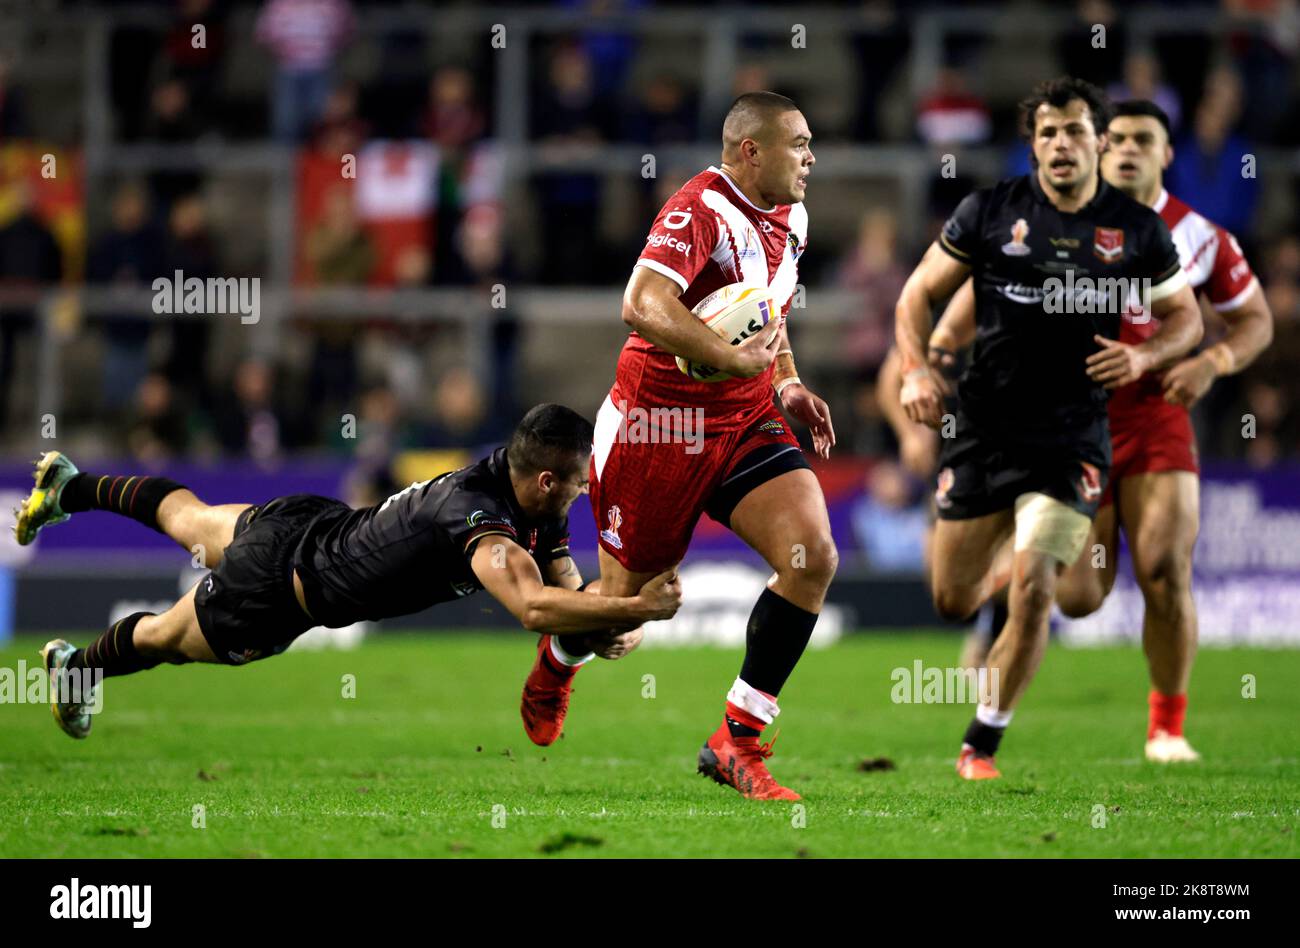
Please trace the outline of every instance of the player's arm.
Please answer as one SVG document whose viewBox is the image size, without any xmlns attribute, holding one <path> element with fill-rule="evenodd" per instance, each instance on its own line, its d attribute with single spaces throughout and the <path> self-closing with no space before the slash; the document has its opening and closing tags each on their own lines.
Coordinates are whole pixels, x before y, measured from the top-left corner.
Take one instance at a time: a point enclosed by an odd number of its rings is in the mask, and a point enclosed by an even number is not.
<svg viewBox="0 0 1300 948">
<path fill-rule="evenodd" d="M 1159 330 L 1140 344 L 1127 344 L 1098 335 L 1093 338 L 1103 348 L 1086 359 L 1088 376 L 1108 389 L 1115 389 L 1136 380 L 1146 373 L 1163 368 L 1187 353 L 1199 342 L 1203 333 L 1202 317 L 1191 289 L 1183 276 L 1182 285 L 1172 293 L 1153 300 L 1150 305 L 1151 315 L 1160 321 Z"/>
<path fill-rule="evenodd" d="M 970 272 L 970 266 L 955 257 L 936 242 L 928 250 L 905 284 L 895 309 L 896 342 L 903 382 L 900 398 L 904 410 L 909 420 L 937 427 L 941 424 L 943 399 L 945 387 L 941 376 L 929 367 L 927 355 L 932 326 L 931 314 L 935 305 L 955 292 Z"/>
<path fill-rule="evenodd" d="M 599 577 L 584 584 L 580 571 L 571 556 L 565 555 L 546 562 L 541 570 L 545 578 L 546 585 L 595 594 L 599 594 L 601 582 Z"/>
<path fill-rule="evenodd" d="M 1222 340 L 1192 358 L 1181 361 L 1167 372 L 1163 380 L 1165 401 L 1190 407 L 1206 393 L 1216 378 L 1236 373 L 1250 364 L 1271 344 L 1273 336 L 1273 317 L 1265 295 L 1257 280 L 1239 307 L 1218 312 L 1228 326 L 1228 331 Z"/>
<path fill-rule="evenodd" d="M 886 420 L 890 425 L 899 443 L 900 458 L 904 466 L 916 477 L 927 480 L 933 475 L 939 452 L 939 440 L 936 432 L 924 425 L 913 422 L 903 410 L 900 395 L 902 376 L 900 369 L 901 361 L 895 348 L 891 347 L 877 376 L 877 401 Z"/>
<path fill-rule="evenodd" d="M 793 416 L 805 424 L 812 434 L 814 449 L 819 457 L 827 458 L 836 442 L 828 404 L 803 384 L 798 375 L 788 337 L 787 327 L 783 323 L 778 335 L 778 348 L 772 384 L 775 392 L 783 407 Z"/>
<path fill-rule="evenodd" d="M 976 332 L 974 281 L 969 277 L 953 295 L 929 338 L 929 352 L 933 355 L 945 355 L 953 356 L 973 344 Z M 936 359 L 931 358 L 932 365 Z"/>
<path fill-rule="evenodd" d="M 628 597 L 592 595 L 563 586 L 547 586 L 535 561 L 529 553 L 506 535 L 490 535 L 477 542 L 469 564 L 479 581 L 527 630 L 563 633 L 622 628 L 629 629 L 648 621 L 671 618 L 680 606 L 680 584 L 673 570 L 665 571 L 645 584 L 637 595 Z"/>
<path fill-rule="evenodd" d="M 576 591 L 581 590 L 583 586 L 581 574 L 572 556 L 564 555 L 548 561 L 543 565 L 541 569 L 546 585 L 559 587 Z"/>
<path fill-rule="evenodd" d="M 684 289 L 677 281 L 647 266 L 637 265 L 625 289 L 622 307 L 622 319 L 629 327 L 658 348 L 687 360 L 713 366 L 735 377 L 749 378 L 761 374 L 775 357 L 779 335 L 777 320 L 767 331 L 759 333 L 735 347 L 706 327 L 679 299 Z"/>
<path fill-rule="evenodd" d="M 621 626 L 611 629 L 591 632 L 584 637 L 584 651 L 591 651 L 603 659 L 619 659 L 634 650 L 642 641 L 643 631 L 639 625 L 630 629 Z M 541 568 L 546 584 L 574 591 L 599 594 L 600 578 L 584 584 L 580 572 L 571 556 L 565 555 L 544 563 Z"/>
<path fill-rule="evenodd" d="M 1093 338 L 1101 348 L 1086 358 L 1086 371 L 1092 380 L 1110 391 L 1136 380 L 1146 373 L 1166 367 L 1189 352 L 1200 340 L 1204 330 L 1200 311 L 1167 226 L 1156 214 L 1147 214 L 1147 227 L 1140 231 L 1137 257 L 1138 275 L 1149 281 L 1150 289 L 1145 293 L 1148 313 L 1161 322 L 1157 331 L 1141 343 L 1129 344 L 1097 335 Z"/>
</svg>

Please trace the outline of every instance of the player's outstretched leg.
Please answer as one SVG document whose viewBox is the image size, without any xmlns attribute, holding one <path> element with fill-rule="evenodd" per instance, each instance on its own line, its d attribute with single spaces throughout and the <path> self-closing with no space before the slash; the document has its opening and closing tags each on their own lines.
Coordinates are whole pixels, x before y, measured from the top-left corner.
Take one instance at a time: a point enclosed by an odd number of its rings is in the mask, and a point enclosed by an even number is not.
<svg viewBox="0 0 1300 948">
<path fill-rule="evenodd" d="M 764 763 L 772 754 L 774 740 L 760 744 L 761 731 L 779 714 L 778 696 L 807 646 L 839 560 L 820 486 L 812 470 L 800 469 L 786 472 L 753 488 L 737 503 L 729 518 L 732 531 L 763 556 L 775 572 L 753 609 L 748 624 L 745 655 L 740 672 L 727 694 L 722 722 L 699 751 L 698 771 L 751 799 L 798 800 L 801 795 L 779 784 Z"/>
<path fill-rule="evenodd" d="M 1132 476 L 1121 481 L 1121 515 L 1132 552 L 1134 571 L 1144 600 L 1143 645 L 1150 673 L 1149 718 L 1145 757 L 1156 763 L 1194 762 L 1201 758 L 1183 735 L 1189 679 L 1198 643 L 1197 615 L 1192 594 L 1192 553 L 1199 526 L 1199 492 L 1196 474 L 1184 471 L 1167 471 Z"/>
<path fill-rule="evenodd" d="M 104 678 L 122 676 L 154 668 L 161 663 L 218 662 L 200 629 L 194 606 L 196 586 L 163 615 L 139 612 L 119 620 L 85 649 L 78 649 L 62 639 L 51 640 L 40 651 L 50 679 L 52 713 L 62 730 L 74 738 L 85 738 L 89 733 L 94 715 L 102 704 L 101 684 Z"/>
<path fill-rule="evenodd" d="M 79 471 L 68 457 L 57 450 L 44 454 L 37 462 L 34 474 L 35 487 L 16 512 L 15 535 L 20 545 L 30 544 L 42 528 L 64 522 L 74 513 L 92 510 L 101 510 L 126 516 L 169 537 L 200 559 L 200 565 L 214 568 L 220 563 L 224 549 L 232 540 L 237 517 L 249 504 L 207 505 L 181 485 L 167 478 L 150 475 L 100 475 Z"/>
<path fill-rule="evenodd" d="M 540 637 L 536 659 L 525 683 L 521 699 L 521 715 L 527 735 L 534 744 L 547 747 L 560 737 L 569 705 L 574 677 L 582 665 L 594 658 L 594 653 L 586 645 L 586 636 L 579 634 L 554 636 L 547 634 Z"/>
</svg>

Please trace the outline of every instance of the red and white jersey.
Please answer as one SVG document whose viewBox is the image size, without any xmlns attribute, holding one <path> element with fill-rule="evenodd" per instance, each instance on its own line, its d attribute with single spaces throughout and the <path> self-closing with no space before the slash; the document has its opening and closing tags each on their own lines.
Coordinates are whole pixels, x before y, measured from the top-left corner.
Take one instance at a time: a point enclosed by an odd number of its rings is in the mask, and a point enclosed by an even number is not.
<svg viewBox="0 0 1300 948">
<path fill-rule="evenodd" d="M 735 283 L 767 288 L 779 307 L 783 326 L 797 283 L 797 263 L 807 244 L 808 215 L 802 203 L 761 209 L 748 200 L 724 171 L 712 166 L 691 179 L 669 199 L 656 217 L 636 266 L 648 268 L 675 281 L 683 290 L 680 300 L 689 310 L 716 289 Z M 752 379 L 728 379 L 713 383 L 696 382 L 678 369 L 674 357 L 632 332 L 620 355 L 611 401 L 629 406 L 703 408 L 706 428 L 709 433 L 742 429 L 772 404 L 772 367 Z"/>
<path fill-rule="evenodd" d="M 1223 228 L 1199 214 L 1163 188 L 1153 208 L 1159 214 L 1171 233 L 1182 266 L 1195 293 L 1204 293 L 1218 312 L 1229 312 L 1240 307 L 1257 284 L 1256 278 L 1235 237 Z M 1146 415 L 1142 407 L 1157 402 L 1165 405 L 1159 374 L 1150 374 L 1116 391 L 1109 402 L 1109 413 L 1112 426 L 1129 423 L 1140 424 Z M 1126 314 L 1121 326 L 1120 341 L 1131 344 L 1140 343 L 1154 334 L 1159 327 L 1158 321 L 1144 314 L 1136 318 Z"/>
</svg>

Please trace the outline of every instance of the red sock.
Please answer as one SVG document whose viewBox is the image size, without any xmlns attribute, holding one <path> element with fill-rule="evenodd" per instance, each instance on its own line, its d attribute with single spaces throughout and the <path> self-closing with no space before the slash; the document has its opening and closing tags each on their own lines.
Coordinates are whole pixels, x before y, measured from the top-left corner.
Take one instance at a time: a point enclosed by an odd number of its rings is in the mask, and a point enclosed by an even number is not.
<svg viewBox="0 0 1300 948">
<path fill-rule="evenodd" d="M 542 664 L 555 678 L 564 679 L 572 677 L 578 671 L 581 666 L 569 666 L 558 661 L 552 653 L 549 643 L 542 653 Z"/>
<path fill-rule="evenodd" d="M 725 713 L 728 723 L 735 722 L 742 727 L 747 727 L 755 733 L 763 733 L 763 728 L 768 726 L 761 718 L 756 718 L 742 707 L 735 705 L 728 701 Z M 732 737 L 745 736 L 743 732 L 738 736 L 732 727 Z"/>
<path fill-rule="evenodd" d="M 1149 695 L 1149 716 L 1148 739 L 1153 738 L 1157 730 L 1162 730 L 1173 736 L 1182 736 L 1187 700 L 1187 694 L 1166 695 L 1152 689 Z"/>
</svg>

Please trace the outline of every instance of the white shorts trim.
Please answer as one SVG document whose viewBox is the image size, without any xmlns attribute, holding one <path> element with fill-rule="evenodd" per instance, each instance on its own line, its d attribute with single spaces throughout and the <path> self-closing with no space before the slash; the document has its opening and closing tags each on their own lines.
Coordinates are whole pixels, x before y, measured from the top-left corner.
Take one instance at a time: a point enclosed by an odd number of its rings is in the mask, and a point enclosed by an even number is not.
<svg viewBox="0 0 1300 948">
<path fill-rule="evenodd" d="M 611 397 L 607 395 L 597 414 L 594 427 L 593 446 L 593 455 L 597 481 L 601 478 L 607 460 L 623 423 L 622 414 L 613 402 Z"/>
</svg>

